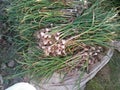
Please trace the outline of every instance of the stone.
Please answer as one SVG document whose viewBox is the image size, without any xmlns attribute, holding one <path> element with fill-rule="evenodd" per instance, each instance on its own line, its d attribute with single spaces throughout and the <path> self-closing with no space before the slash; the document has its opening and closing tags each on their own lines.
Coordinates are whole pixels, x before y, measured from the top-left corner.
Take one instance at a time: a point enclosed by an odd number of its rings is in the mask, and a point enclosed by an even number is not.
<svg viewBox="0 0 120 90">
<path fill-rule="evenodd" d="M 16 61 L 12 60 L 8 63 L 8 67 L 13 68 L 15 66 L 15 62 Z"/>
</svg>

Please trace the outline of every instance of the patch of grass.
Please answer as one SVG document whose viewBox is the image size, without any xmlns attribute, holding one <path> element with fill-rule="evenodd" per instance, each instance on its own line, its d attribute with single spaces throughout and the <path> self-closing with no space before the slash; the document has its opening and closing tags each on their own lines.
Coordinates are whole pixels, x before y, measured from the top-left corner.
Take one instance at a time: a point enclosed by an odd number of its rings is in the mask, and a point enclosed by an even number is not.
<svg viewBox="0 0 120 90">
<path fill-rule="evenodd" d="M 120 79 L 118 78 L 120 78 L 120 74 L 119 70 L 120 66 L 119 65 L 120 63 L 119 58 L 120 60 L 119 54 L 120 56 L 120 52 L 115 51 L 115 52 L 112 58 L 108 64 L 107 67 L 105 65 L 104 69 L 101 70 L 94 79 L 91 80 L 87 85 L 86 89 L 84 90 L 119 90 L 120 89 L 120 85 L 119 87 L 120 83 Z M 106 73 L 106 69 L 107 71 L 109 73 Z M 96 83 L 97 85 L 99 87 L 96 87 Z"/>
<path fill-rule="evenodd" d="M 87 86 L 86 90 L 104 90 L 103 86 L 100 84 L 99 85 L 99 81 L 95 79 L 93 80 L 91 80 Z"/>
</svg>

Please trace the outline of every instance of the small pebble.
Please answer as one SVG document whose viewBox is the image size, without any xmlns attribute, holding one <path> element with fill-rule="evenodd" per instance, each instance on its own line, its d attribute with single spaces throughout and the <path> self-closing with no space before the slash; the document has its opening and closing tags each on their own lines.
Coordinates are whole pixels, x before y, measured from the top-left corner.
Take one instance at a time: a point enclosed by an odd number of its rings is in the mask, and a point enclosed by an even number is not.
<svg viewBox="0 0 120 90">
<path fill-rule="evenodd" d="M 15 66 L 15 62 L 16 61 L 12 60 L 8 63 L 8 67 L 13 68 Z"/>
</svg>

